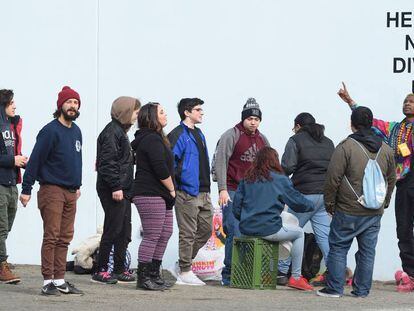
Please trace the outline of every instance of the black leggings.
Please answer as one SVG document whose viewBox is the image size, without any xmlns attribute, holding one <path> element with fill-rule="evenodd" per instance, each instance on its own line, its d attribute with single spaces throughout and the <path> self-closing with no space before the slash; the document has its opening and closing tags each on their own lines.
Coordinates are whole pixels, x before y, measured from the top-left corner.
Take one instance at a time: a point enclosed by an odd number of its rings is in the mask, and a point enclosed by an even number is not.
<svg viewBox="0 0 414 311">
<path fill-rule="evenodd" d="M 125 271 L 124 265 L 126 250 L 128 245 L 131 240 L 131 204 L 129 200 L 125 199 L 119 202 L 112 199 L 112 192 L 106 188 L 106 191 L 98 191 L 98 195 L 104 210 L 105 214 L 103 233 L 100 244 L 99 251 L 98 271 L 107 271 L 107 268 L 109 259 L 109 255 L 113 244 L 114 246 L 114 268 L 113 273 L 119 274 Z"/>
</svg>

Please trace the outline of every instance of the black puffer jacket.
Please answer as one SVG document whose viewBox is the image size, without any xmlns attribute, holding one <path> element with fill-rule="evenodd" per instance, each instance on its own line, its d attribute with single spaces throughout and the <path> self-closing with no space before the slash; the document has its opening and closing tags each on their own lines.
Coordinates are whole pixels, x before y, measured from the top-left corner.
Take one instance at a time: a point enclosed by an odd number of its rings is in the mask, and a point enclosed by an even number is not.
<svg viewBox="0 0 414 311">
<path fill-rule="evenodd" d="M 320 143 L 316 141 L 305 131 L 300 131 L 290 138 L 286 146 L 285 151 L 282 157 L 282 165 L 287 175 L 292 174 L 292 182 L 297 190 L 304 194 L 322 194 L 324 190 L 324 185 L 326 177 L 326 173 L 334 148 L 333 142 L 328 138 L 325 135 Z"/>
<path fill-rule="evenodd" d="M 104 191 L 108 190 L 112 192 L 120 190 L 123 190 L 125 198 L 131 198 L 131 193 L 133 181 L 133 158 L 132 151 L 129 139 L 121 123 L 114 119 L 103 129 L 97 140 L 97 152 L 96 169 L 98 174 L 97 179 L 97 191 Z"/>
</svg>

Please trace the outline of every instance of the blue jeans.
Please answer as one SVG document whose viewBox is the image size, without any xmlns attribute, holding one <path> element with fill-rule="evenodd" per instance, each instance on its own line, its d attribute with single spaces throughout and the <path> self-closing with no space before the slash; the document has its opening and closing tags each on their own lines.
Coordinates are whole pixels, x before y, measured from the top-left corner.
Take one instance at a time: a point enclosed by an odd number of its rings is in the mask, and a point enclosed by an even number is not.
<svg viewBox="0 0 414 311">
<path fill-rule="evenodd" d="M 299 225 L 302 229 L 308 221 L 311 221 L 312 228 L 318 245 L 324 257 L 325 265 L 327 264 L 327 259 L 329 251 L 329 244 L 328 240 L 331 218 L 326 211 L 324 203 L 324 199 L 322 194 L 313 194 L 309 195 L 304 195 L 306 198 L 314 203 L 315 208 L 312 212 L 302 213 L 297 213 L 289 208 L 288 212 L 291 213 L 297 217 L 299 221 Z M 291 261 L 291 256 L 285 260 L 280 260 L 278 267 L 279 271 L 286 274 L 288 272 Z"/>
<path fill-rule="evenodd" d="M 241 235 L 239 228 L 239 220 L 236 219 L 232 211 L 232 202 L 229 201 L 227 206 L 223 207 L 222 211 L 223 227 L 224 233 L 226 234 L 225 247 L 225 251 L 224 266 L 222 272 L 222 278 L 225 282 L 230 280 L 231 272 L 232 252 L 233 240 L 234 237 L 240 237 Z M 228 191 L 231 200 L 233 201 L 235 195 L 235 191 Z"/>
<path fill-rule="evenodd" d="M 263 237 L 263 239 L 274 242 L 276 241 L 280 242 L 281 241 L 292 241 L 291 255 L 292 259 L 292 276 L 297 280 L 301 275 L 301 269 L 303 256 L 304 242 L 304 232 L 302 228 L 298 226 L 290 225 L 284 225 L 277 233 L 267 236 Z"/>
<path fill-rule="evenodd" d="M 327 288 L 341 295 L 343 294 L 343 290 L 346 277 L 347 254 L 351 246 L 353 239 L 356 238 L 358 243 L 358 250 L 355 255 L 356 265 L 352 284 L 354 294 L 358 296 L 368 296 L 371 287 L 373 270 L 375 257 L 375 249 L 380 228 L 380 223 L 382 215 L 368 216 L 354 216 L 336 211 L 333 217 L 330 230 L 329 239 L 330 248 L 327 267 L 329 272 L 327 276 Z"/>
</svg>

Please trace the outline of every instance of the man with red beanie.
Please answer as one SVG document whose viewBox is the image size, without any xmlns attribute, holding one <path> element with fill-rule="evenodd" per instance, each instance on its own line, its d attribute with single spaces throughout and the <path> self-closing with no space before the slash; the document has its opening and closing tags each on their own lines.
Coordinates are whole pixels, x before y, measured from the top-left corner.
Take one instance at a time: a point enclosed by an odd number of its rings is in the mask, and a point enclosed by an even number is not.
<svg viewBox="0 0 414 311">
<path fill-rule="evenodd" d="M 72 284 L 65 281 L 66 261 L 68 246 L 73 237 L 76 208 L 76 202 L 80 195 L 80 191 L 82 172 L 82 134 L 78 126 L 73 122 L 79 115 L 81 101 L 78 93 L 66 85 L 58 95 L 57 108 L 54 114 L 54 120 L 49 123 L 41 129 L 37 137 L 36 142 L 29 159 L 23 179 L 22 190 L 20 198 L 21 203 L 26 206 L 30 200 L 32 187 L 36 180 L 40 183 L 38 194 L 38 206 L 43 222 L 44 233 L 41 254 L 41 269 L 44 281 L 41 293 L 45 295 L 75 294 L 80 295 L 84 294 Z"/>
<path fill-rule="evenodd" d="M 219 203 L 222 208 L 223 214 L 223 228 L 226 235 L 224 267 L 222 271 L 222 285 L 226 286 L 230 285 L 232 251 L 233 237 L 237 237 L 241 235 L 239 228 L 239 222 L 232 213 L 232 201 L 240 181 L 244 176 L 245 172 L 251 167 L 252 163 L 256 156 L 257 152 L 265 146 L 271 146 L 264 135 L 259 132 L 258 128 L 262 119 L 262 113 L 258 104 L 254 98 L 249 98 L 243 108 L 241 115 L 241 122 L 232 128 L 226 131 L 221 137 L 217 145 L 212 165 L 212 170 L 213 180 L 218 182 L 219 198 Z"/>
</svg>

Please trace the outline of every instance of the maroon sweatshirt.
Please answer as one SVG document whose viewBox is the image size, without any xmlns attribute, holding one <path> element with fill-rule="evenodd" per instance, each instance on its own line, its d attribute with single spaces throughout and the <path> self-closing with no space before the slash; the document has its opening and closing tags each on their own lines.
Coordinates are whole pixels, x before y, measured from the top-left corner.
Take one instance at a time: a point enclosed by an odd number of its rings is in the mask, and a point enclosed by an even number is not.
<svg viewBox="0 0 414 311">
<path fill-rule="evenodd" d="M 258 130 L 253 134 L 248 134 L 245 130 L 241 122 L 234 127 L 240 132 L 240 136 L 236 143 L 234 147 L 234 151 L 229 160 L 227 174 L 227 186 L 228 190 L 237 190 L 238 185 L 241 179 L 243 179 L 246 172 L 251 166 L 254 159 L 258 151 L 264 147 L 268 145 L 267 141 L 264 137 Z"/>
</svg>

